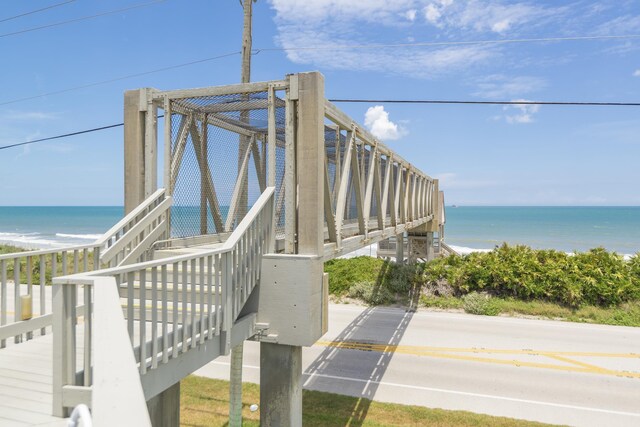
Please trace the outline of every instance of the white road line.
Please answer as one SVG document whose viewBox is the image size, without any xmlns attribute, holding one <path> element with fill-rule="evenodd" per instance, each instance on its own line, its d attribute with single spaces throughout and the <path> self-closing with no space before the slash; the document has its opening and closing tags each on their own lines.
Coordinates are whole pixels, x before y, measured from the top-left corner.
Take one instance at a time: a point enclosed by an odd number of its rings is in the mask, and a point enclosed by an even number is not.
<svg viewBox="0 0 640 427">
<path fill-rule="evenodd" d="M 636 417 L 640 418 L 640 413 L 636 413 L 595 408 L 555 403 L 524 399 L 512 398 L 504 396 L 492 395 L 459 391 L 419 386 L 372 380 L 365 380 L 356 378 L 335 376 L 326 374 L 310 373 L 304 372 L 303 375 L 309 377 L 304 384 L 305 387 L 311 378 L 316 377 L 371 384 L 375 384 L 387 386 L 434 392 L 475 397 L 537 405 L 594 412 L 614 415 L 618 415 Z M 214 361 L 209 363 L 229 366 L 229 362 Z M 244 368 L 256 369 L 260 370 L 260 366 L 248 365 L 243 365 Z"/>
</svg>

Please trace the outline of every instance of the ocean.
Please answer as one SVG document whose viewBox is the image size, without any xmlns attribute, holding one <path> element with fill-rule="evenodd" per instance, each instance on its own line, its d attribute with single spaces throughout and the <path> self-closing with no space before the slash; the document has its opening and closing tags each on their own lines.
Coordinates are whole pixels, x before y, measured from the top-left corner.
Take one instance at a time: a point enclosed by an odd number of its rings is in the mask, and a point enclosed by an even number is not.
<svg viewBox="0 0 640 427">
<path fill-rule="evenodd" d="M 640 207 L 450 207 L 446 207 L 446 241 L 463 252 L 491 249 L 504 242 L 511 244 L 524 244 L 536 248 L 549 248 L 567 252 L 582 251 L 599 246 L 624 254 L 633 254 L 640 251 Z M 0 243 L 13 244 L 30 248 L 46 248 L 88 243 L 96 239 L 118 221 L 123 216 L 123 207 L 109 206 L 105 207 L 0 207 Z"/>
</svg>

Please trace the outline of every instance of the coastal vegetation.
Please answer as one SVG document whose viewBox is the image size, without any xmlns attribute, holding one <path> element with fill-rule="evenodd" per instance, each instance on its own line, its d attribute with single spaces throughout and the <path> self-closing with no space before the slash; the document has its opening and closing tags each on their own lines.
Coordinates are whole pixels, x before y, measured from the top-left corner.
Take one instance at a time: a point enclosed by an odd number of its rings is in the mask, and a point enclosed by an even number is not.
<svg viewBox="0 0 640 427">
<path fill-rule="evenodd" d="M 93 270 L 93 253 L 90 251 L 79 251 L 77 260 L 75 258 L 73 252 L 66 253 L 66 271 L 63 271 L 64 263 L 62 253 L 56 254 L 56 277 L 74 273 L 74 266 L 77 261 L 79 269 L 84 270 L 85 261 L 87 266 L 87 271 Z M 30 276 L 32 284 L 40 284 L 40 257 L 36 255 L 31 257 L 30 261 L 25 257 L 19 257 L 20 279 L 22 283 L 26 283 Z M 52 277 L 52 255 L 47 255 L 44 260 L 46 273 L 44 282 L 50 286 Z M 0 245 L 0 255 L 25 252 L 27 249 L 9 245 Z M 12 260 L 6 260 L 5 264 L 7 279 L 13 280 L 14 276 L 14 265 L 16 263 Z"/>
<path fill-rule="evenodd" d="M 361 426 L 412 426 L 425 425 L 441 427 L 458 426 L 465 427 L 490 425 L 499 427 L 514 426 L 544 426 L 539 423 L 471 413 L 464 411 L 452 411 L 414 406 L 377 402 L 361 398 L 303 389 L 303 426 L 344 426 L 348 425 Z M 227 381 L 191 376 L 181 381 L 181 426 L 228 426 L 229 394 L 229 385 Z M 251 412 L 250 405 L 259 402 L 259 384 L 243 383 L 242 397 L 243 401 L 243 426 L 259 426 L 259 411 Z"/>
<path fill-rule="evenodd" d="M 535 250 L 525 246 L 510 246 L 505 244 L 492 251 L 461 256 L 454 255 L 429 262 L 412 265 L 397 265 L 393 262 L 367 257 L 332 260 L 325 264 L 325 271 L 329 273 L 330 293 L 338 300 L 356 299 L 371 305 L 396 304 L 444 309 L 459 309 L 473 314 L 494 315 L 526 315 L 574 321 L 633 326 L 640 326 L 640 256 L 636 255 L 627 260 L 621 255 L 598 248 L 586 252 L 570 254 L 553 250 Z"/>
</svg>

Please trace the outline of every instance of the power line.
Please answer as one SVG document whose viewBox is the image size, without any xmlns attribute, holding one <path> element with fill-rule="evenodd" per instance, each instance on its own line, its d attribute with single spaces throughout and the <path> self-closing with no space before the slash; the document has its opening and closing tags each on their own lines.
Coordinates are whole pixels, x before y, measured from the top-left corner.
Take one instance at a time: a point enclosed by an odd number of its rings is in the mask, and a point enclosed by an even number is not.
<svg viewBox="0 0 640 427">
<path fill-rule="evenodd" d="M 561 101 L 476 101 L 454 100 L 405 100 L 363 99 L 329 99 L 330 102 L 339 103 L 385 103 L 408 104 L 454 104 L 487 105 L 547 105 L 570 106 L 640 106 L 640 103 L 628 102 L 583 102 Z"/>
<path fill-rule="evenodd" d="M 262 48 L 253 50 L 252 55 L 256 55 L 263 52 L 307 50 L 337 50 L 367 48 L 435 46 L 463 44 L 514 43 L 518 42 L 522 43 L 527 42 L 584 40 L 607 39 L 640 38 L 640 35 L 616 35 L 612 36 L 559 37 L 546 38 L 528 39 L 495 40 L 473 41 L 449 42 L 435 42 L 377 45 L 360 45 L 344 46 L 322 47 L 302 47 L 280 48 Z M 178 64 L 157 69 L 123 76 L 98 82 L 73 87 L 47 93 L 0 102 L 0 106 L 73 91 L 145 75 L 161 72 L 205 62 L 230 56 L 242 54 L 240 52 L 233 52 L 222 55 L 191 61 L 186 63 Z M 159 0 L 154 3 L 167 0 Z M 143 5 L 133 6 L 134 7 L 140 7 Z M 145 5 L 152 4 L 147 2 Z"/>
<path fill-rule="evenodd" d="M 350 45 L 319 46 L 303 47 L 262 48 L 254 51 L 256 55 L 261 52 L 276 51 L 300 51 L 323 50 L 339 50 L 362 49 L 394 48 L 403 47 L 425 47 L 466 45 L 489 44 L 531 43 L 538 42 L 580 41 L 601 40 L 610 40 L 636 38 L 640 38 L 640 34 L 630 34 L 628 35 L 590 36 L 558 37 L 532 38 L 487 40 L 465 41 L 424 42 L 384 44 Z"/>
<path fill-rule="evenodd" d="M 30 28 L 8 33 L 0 34 L 0 38 L 2 38 L 25 33 L 53 27 L 65 25 L 71 23 L 82 21 L 95 18 L 117 13 L 126 11 L 138 8 L 149 6 L 166 1 L 167 0 L 155 0 L 150 2 L 133 5 L 128 7 L 109 11 L 87 16 L 72 19 Z"/>
<path fill-rule="evenodd" d="M 23 13 L 7 18 L 1 19 L 0 22 L 1 23 L 16 19 L 33 14 L 43 11 L 51 9 L 71 3 L 77 0 L 69 0 L 38 9 Z"/>
<path fill-rule="evenodd" d="M 31 96 L 2 102 L 0 102 L 0 106 L 2 106 L 15 103 L 44 97 L 92 87 L 106 84 L 127 79 L 151 74 L 180 68 L 196 64 L 210 61 L 240 54 L 240 51 L 237 51 L 216 56 L 183 63 L 152 70 L 118 77 L 101 81 L 78 86 Z"/>
<path fill-rule="evenodd" d="M 51 140 L 64 138 L 73 136 L 95 132 L 123 126 L 125 123 L 119 123 L 95 128 L 79 131 L 69 133 L 50 137 L 43 138 L 35 140 L 18 143 L 2 146 L 0 146 L 0 150 L 2 150 L 32 144 Z"/>
<path fill-rule="evenodd" d="M 489 105 L 545 105 L 568 106 L 628 106 L 639 107 L 640 103 L 622 102 L 581 102 L 559 101 L 475 101 L 453 100 L 394 100 L 372 99 L 329 99 L 330 102 L 337 103 L 368 103 L 373 104 L 377 103 L 416 104 L 452 104 Z M 115 124 L 49 137 L 2 146 L 0 146 L 0 150 L 12 148 L 46 141 L 95 132 L 123 126 L 124 122 Z M 164 117 L 164 115 L 159 115 L 158 118 Z"/>
</svg>

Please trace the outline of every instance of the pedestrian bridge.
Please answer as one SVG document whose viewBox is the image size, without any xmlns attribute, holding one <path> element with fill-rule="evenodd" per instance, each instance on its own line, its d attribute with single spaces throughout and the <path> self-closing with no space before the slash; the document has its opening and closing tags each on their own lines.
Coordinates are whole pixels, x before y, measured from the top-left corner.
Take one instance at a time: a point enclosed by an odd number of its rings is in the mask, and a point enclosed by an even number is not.
<svg viewBox="0 0 640 427">
<path fill-rule="evenodd" d="M 429 259 L 443 234 L 444 210 L 438 183 L 382 143 L 324 98 L 324 79 L 318 72 L 288 75 L 284 80 L 197 89 L 166 91 L 142 89 L 125 93 L 125 217 L 92 245 L 0 255 L 0 425 L 65 424 L 73 408 L 87 406 L 91 412 L 73 411 L 97 425 L 178 425 L 179 411 L 179 380 L 249 339 L 261 341 L 261 420 L 264 425 L 301 425 L 300 347 L 312 345 L 327 331 L 328 280 L 322 269 L 324 261 L 397 236 L 409 236 L 408 259 Z"/>
</svg>

